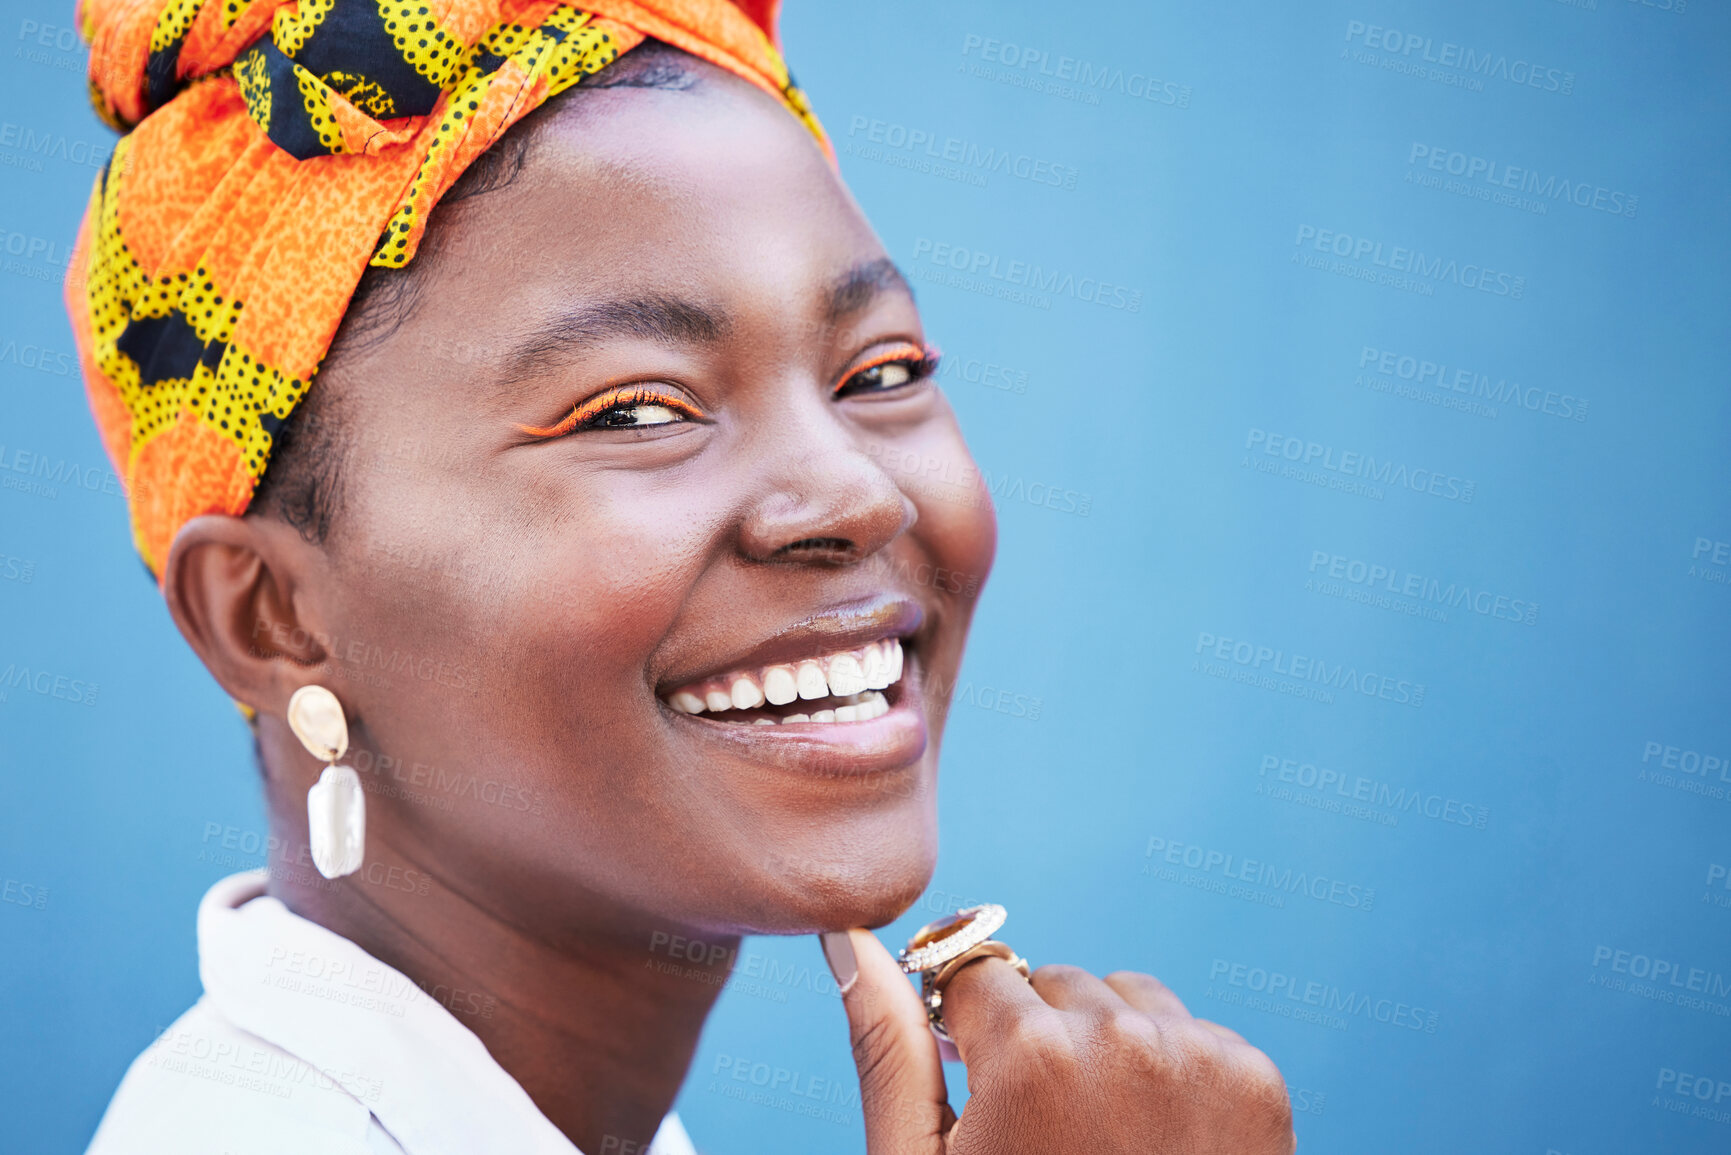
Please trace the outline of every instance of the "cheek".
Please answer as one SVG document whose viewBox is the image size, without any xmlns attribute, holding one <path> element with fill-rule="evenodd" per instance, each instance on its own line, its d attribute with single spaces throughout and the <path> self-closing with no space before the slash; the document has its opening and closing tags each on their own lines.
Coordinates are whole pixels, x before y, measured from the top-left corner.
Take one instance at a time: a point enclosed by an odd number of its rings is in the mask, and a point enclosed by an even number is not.
<svg viewBox="0 0 1731 1155">
<path fill-rule="evenodd" d="M 397 493 L 396 517 L 378 520 L 350 540 L 347 553 L 357 576 L 349 631 L 464 669 L 480 689 L 477 701 L 510 704 L 512 727 L 579 715 L 574 700 L 617 707 L 633 694 L 650 701 L 642 673 L 647 657 L 672 622 L 702 557 L 702 542 L 687 517 L 671 521 L 663 502 L 628 505 L 564 493 L 492 492 L 491 487 L 470 485 L 421 505 L 421 516 L 412 516 Z"/>
<path fill-rule="evenodd" d="M 919 515 L 914 534 L 946 573 L 943 586 L 948 592 L 972 595 L 983 585 L 994 560 L 997 536 L 996 516 L 986 481 L 952 419 L 886 450 L 882 463 L 915 505 Z"/>
</svg>

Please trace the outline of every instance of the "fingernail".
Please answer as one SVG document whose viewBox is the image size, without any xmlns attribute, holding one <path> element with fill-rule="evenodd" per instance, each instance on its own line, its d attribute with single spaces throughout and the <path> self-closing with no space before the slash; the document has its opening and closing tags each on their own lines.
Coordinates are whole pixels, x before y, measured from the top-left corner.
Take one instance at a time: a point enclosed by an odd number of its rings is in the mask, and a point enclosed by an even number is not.
<svg viewBox="0 0 1731 1155">
<path fill-rule="evenodd" d="M 845 931 L 820 933 L 820 944 L 827 963 L 837 984 L 839 993 L 845 995 L 858 979 L 858 964 L 849 934 Z"/>
</svg>

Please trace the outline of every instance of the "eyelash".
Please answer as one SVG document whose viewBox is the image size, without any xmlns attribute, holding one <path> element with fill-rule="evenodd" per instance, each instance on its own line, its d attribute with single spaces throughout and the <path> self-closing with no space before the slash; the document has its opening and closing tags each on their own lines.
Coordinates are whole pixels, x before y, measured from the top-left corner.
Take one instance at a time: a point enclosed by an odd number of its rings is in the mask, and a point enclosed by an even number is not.
<svg viewBox="0 0 1731 1155">
<path fill-rule="evenodd" d="M 681 397 L 673 393 L 646 386 L 638 385 L 610 389 L 575 406 L 571 413 L 555 425 L 546 427 L 519 425 L 519 430 L 529 436 L 540 438 L 557 438 L 586 426 L 610 410 L 648 404 L 662 405 L 691 419 L 702 420 L 707 416 Z"/>
<path fill-rule="evenodd" d="M 909 367 L 909 380 L 887 388 L 885 392 L 903 385 L 912 385 L 936 375 L 941 355 L 940 351 L 933 345 L 918 346 L 908 343 L 890 348 L 873 356 L 864 363 L 852 369 L 848 375 L 833 391 L 833 395 L 839 397 L 858 377 L 872 370 L 893 364 L 903 364 Z"/>
<path fill-rule="evenodd" d="M 526 435 L 541 439 L 558 438 L 587 427 L 609 411 L 645 404 L 662 405 L 693 420 L 703 420 L 707 415 L 676 394 L 642 385 L 612 388 L 575 406 L 570 414 L 555 425 L 540 427 L 519 424 L 518 429 Z M 854 368 L 831 394 L 838 397 L 863 374 L 893 364 L 906 364 L 909 368 L 909 380 L 884 390 L 898 388 L 902 384 L 914 384 L 935 376 L 942 353 L 933 345 L 918 346 L 908 343 L 885 350 Z"/>
</svg>

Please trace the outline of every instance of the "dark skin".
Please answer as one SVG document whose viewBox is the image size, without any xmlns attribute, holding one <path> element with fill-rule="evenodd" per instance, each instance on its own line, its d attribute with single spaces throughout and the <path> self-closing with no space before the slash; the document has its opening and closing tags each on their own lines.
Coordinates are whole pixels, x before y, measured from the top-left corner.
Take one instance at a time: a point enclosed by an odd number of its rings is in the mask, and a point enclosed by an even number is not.
<svg viewBox="0 0 1731 1155">
<path fill-rule="evenodd" d="M 505 187 L 440 208 L 412 312 L 376 341 L 338 345 L 316 385 L 337 395 L 350 448 L 334 532 L 315 544 L 270 510 L 194 519 L 178 535 L 163 575 L 170 612 L 226 692 L 256 709 L 273 833 L 287 850 L 269 891 L 430 989 L 468 991 L 497 1003 L 490 1017 L 461 1017 L 554 1124 L 584 1150 L 649 1138 L 673 1102 L 720 984 L 649 964 L 673 934 L 731 951 L 744 933 L 804 934 L 887 924 L 924 890 L 936 860 L 936 754 L 975 599 L 995 549 L 995 522 L 948 404 L 915 363 L 924 336 L 911 293 L 806 131 L 762 92 L 697 62 L 689 90 L 598 89 L 538 120 L 520 175 Z M 1200 1129 L 1252 1112 L 1261 1147 L 1221 1124 L 1219 1151 L 1288 1151 L 1290 1131 L 1273 1065 L 1222 1028 L 1201 1029 L 1154 980 L 1044 967 L 1031 987 L 998 961 L 970 965 L 952 987 L 956 1035 L 972 1071 L 1042 1070 L 1049 1079 L 976 1098 L 952 1135 L 937 1051 L 913 992 L 871 934 L 853 931 L 858 977 L 847 994 L 873 1152 L 1069 1150 L 1081 1087 L 1114 1087 Z M 669 696 L 714 674 L 844 650 L 900 638 L 908 670 L 870 721 L 755 726 L 678 712 Z M 291 693 L 314 681 L 335 691 L 349 719 L 352 763 L 371 785 L 403 780 L 378 767 L 433 767 L 413 789 L 369 792 L 364 870 L 329 884 L 305 865 L 306 795 L 322 768 L 282 721 Z M 1013 1033 L 1052 1014 L 1091 1040 L 1103 1007 L 1141 1034 L 1024 1063 L 1057 1036 Z M 1107 1129 L 1090 1150 L 1147 1151 L 1148 1132 Z M 436 785 L 468 777 L 507 785 L 489 798 Z M 1177 1037 L 1181 1062 L 1148 1064 L 1148 1048 Z M 390 885 L 391 867 L 426 876 L 426 893 Z M 1033 1106 L 1059 1131 L 1008 1125 Z M 861 368 L 900 352 L 905 371 Z M 382 672 L 369 653 L 404 657 Z"/>
</svg>

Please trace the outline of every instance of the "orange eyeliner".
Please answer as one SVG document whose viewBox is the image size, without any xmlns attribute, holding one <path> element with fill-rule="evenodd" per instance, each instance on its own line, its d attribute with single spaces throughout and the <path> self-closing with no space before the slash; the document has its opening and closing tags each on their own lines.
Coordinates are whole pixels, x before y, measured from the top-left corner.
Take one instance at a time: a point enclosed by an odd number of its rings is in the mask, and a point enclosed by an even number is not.
<svg viewBox="0 0 1731 1155">
<path fill-rule="evenodd" d="M 936 346 L 928 344 L 923 347 L 908 342 L 889 348 L 850 368 L 839 384 L 834 389 L 838 392 L 847 382 L 860 373 L 890 363 L 906 361 L 935 363 L 941 354 Z"/>
<path fill-rule="evenodd" d="M 646 386 L 637 385 L 618 387 L 607 390 L 575 406 L 571 413 L 554 426 L 538 427 L 519 424 L 518 429 L 527 435 L 539 438 L 552 438 L 565 435 L 604 411 L 621 405 L 642 404 L 659 404 L 696 419 L 702 419 L 705 415 L 679 396 Z"/>
</svg>

